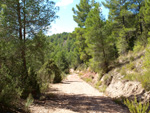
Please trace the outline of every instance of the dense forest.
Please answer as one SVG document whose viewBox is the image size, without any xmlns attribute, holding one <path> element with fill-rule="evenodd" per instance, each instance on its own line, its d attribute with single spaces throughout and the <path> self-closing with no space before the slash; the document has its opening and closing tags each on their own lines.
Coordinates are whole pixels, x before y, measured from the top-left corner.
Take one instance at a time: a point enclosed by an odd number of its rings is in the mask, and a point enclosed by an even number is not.
<svg viewBox="0 0 150 113">
<path fill-rule="evenodd" d="M 55 54 L 56 56 L 62 55 L 65 53 L 66 65 L 69 64 L 69 68 L 76 68 L 80 65 L 84 65 L 85 67 L 89 67 L 93 69 L 93 71 L 97 72 L 106 73 L 110 70 L 114 62 L 118 57 L 122 55 L 126 55 L 130 51 L 137 51 L 141 49 L 146 47 L 148 43 L 149 32 L 150 28 L 150 18 L 149 9 L 150 1 L 146 0 L 118 0 L 107 0 L 104 2 L 100 3 L 93 1 L 85 0 L 81 0 L 79 4 L 74 8 L 72 9 L 74 13 L 74 21 L 78 24 L 78 28 L 77 28 L 71 33 L 65 34 L 67 33 L 58 34 L 50 36 L 51 42 L 54 42 L 56 49 L 55 48 L 56 53 Z M 109 9 L 109 16 L 107 21 L 102 14 L 101 8 L 100 8 L 102 4 Z M 57 63 L 57 56 L 55 60 Z"/>
<path fill-rule="evenodd" d="M 90 67 L 93 71 L 98 73 L 102 76 L 106 73 L 110 71 L 113 66 L 115 66 L 115 61 L 118 57 L 126 54 L 130 51 L 138 51 L 142 48 L 148 48 L 150 44 L 149 40 L 150 34 L 150 0 L 105 0 L 105 2 L 100 3 L 93 0 L 80 0 L 80 3 L 75 6 L 72 10 L 74 13 L 73 19 L 79 26 L 71 33 L 67 33 L 55 34 L 51 36 L 46 36 L 47 30 L 53 21 L 59 16 L 55 14 L 59 11 L 59 7 L 56 7 L 54 2 L 47 0 L 1 0 L 0 3 L 0 109 L 5 109 L 20 105 L 21 99 L 27 99 L 32 97 L 35 98 L 39 98 L 41 93 L 42 93 L 47 89 L 49 82 L 55 83 L 60 82 L 65 75 L 69 73 L 70 68 L 76 69 L 79 67 Z M 109 9 L 109 15 L 107 21 L 102 14 L 101 5 L 103 5 Z M 148 69 L 150 65 L 149 49 L 146 49 L 145 66 Z"/>
</svg>

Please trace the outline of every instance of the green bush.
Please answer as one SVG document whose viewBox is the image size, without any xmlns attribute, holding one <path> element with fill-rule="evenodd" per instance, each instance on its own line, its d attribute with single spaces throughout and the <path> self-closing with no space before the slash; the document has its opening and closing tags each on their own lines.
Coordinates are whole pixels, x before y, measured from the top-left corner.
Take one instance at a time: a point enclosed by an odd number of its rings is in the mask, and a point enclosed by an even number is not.
<svg viewBox="0 0 150 113">
<path fill-rule="evenodd" d="M 111 82 L 113 77 L 112 78 L 111 74 L 108 74 L 104 76 L 104 82 L 103 80 L 104 84 L 104 85 L 108 86 Z"/>
<path fill-rule="evenodd" d="M 77 68 L 77 70 L 81 71 L 87 69 L 87 65 L 85 64 L 80 64 Z"/>
<path fill-rule="evenodd" d="M 37 74 L 32 70 L 34 69 L 29 68 L 28 72 L 28 76 L 25 82 L 23 87 L 24 89 L 22 95 L 23 98 L 27 98 L 31 93 L 34 98 L 39 98 L 40 96 L 41 91 L 40 90 L 40 86 L 39 82 L 37 78 Z"/>
<path fill-rule="evenodd" d="M 92 81 L 92 79 L 90 78 L 84 78 L 82 79 L 89 83 L 93 82 Z"/>
<path fill-rule="evenodd" d="M 99 88 L 100 93 L 101 92 L 105 92 L 107 87 L 108 86 L 104 85 L 103 86 Z"/>
<path fill-rule="evenodd" d="M 99 80 L 96 84 L 96 86 L 98 86 L 102 85 L 102 82 L 100 81 Z"/>
<path fill-rule="evenodd" d="M 124 78 L 124 79 L 132 81 L 139 81 L 140 75 L 137 73 L 133 73 L 131 74 L 127 74 Z"/>
<path fill-rule="evenodd" d="M 50 82 L 57 83 L 61 82 L 62 78 L 61 74 L 62 74 L 60 70 L 53 60 L 48 60 L 41 68 L 38 72 L 38 76 L 37 74 L 38 78 L 38 79 L 40 86 L 41 90 L 45 90 L 48 86 L 48 85 Z"/>
<path fill-rule="evenodd" d="M 95 84 L 95 88 L 99 90 L 99 86 L 103 85 L 102 84 L 102 83 L 103 82 L 99 81 Z"/>
<path fill-rule="evenodd" d="M 143 64 L 144 64 L 144 68 L 148 68 L 146 69 L 150 68 L 150 40 L 149 38 L 149 42 L 146 48 L 146 51 Z"/>
<path fill-rule="evenodd" d="M 137 41 L 133 49 L 134 53 L 136 53 L 144 49 L 144 48 L 143 44 L 139 41 Z"/>
<path fill-rule="evenodd" d="M 127 66 L 126 64 L 126 68 L 129 70 L 133 70 L 135 67 L 134 63 L 132 62 L 130 62 Z"/>
<path fill-rule="evenodd" d="M 130 59 L 130 62 L 134 61 L 134 57 L 132 56 L 128 59 Z"/>
<path fill-rule="evenodd" d="M 128 107 L 130 112 L 133 113 L 148 113 L 148 111 L 147 112 L 149 105 L 149 103 L 146 103 L 142 104 L 142 102 L 138 102 L 136 96 L 134 100 L 135 101 L 131 101 L 127 99 L 125 99 L 124 104 Z M 150 110 L 149 112 L 150 113 Z"/>
<path fill-rule="evenodd" d="M 33 100 L 32 94 L 28 94 L 30 95 L 28 96 L 25 104 L 26 111 L 28 111 L 29 106 L 33 103 L 34 99 Z"/>
<path fill-rule="evenodd" d="M 22 93 L 22 91 L 18 85 L 19 84 L 19 80 L 18 78 L 14 78 L 10 75 L 9 74 L 9 70 L 3 65 L 1 65 L 0 72 L 0 104 L 1 104 L 8 107 L 9 106 L 15 107 L 18 103 L 20 99 L 20 97 Z"/>
<path fill-rule="evenodd" d="M 121 75 L 125 75 L 126 76 L 127 75 L 126 68 L 124 67 L 122 67 L 120 73 Z"/>
<path fill-rule="evenodd" d="M 145 74 L 139 77 L 139 81 L 140 81 L 143 87 L 146 91 L 150 91 L 150 70 L 149 69 L 146 73 L 145 71 Z"/>
<path fill-rule="evenodd" d="M 149 50 L 150 46 L 150 37 L 148 40 L 148 44 L 146 48 L 146 51 L 143 63 L 144 65 L 143 64 L 143 69 L 145 69 L 146 70 L 143 75 L 142 77 L 141 75 L 140 81 L 142 84 L 142 86 L 146 89 L 144 90 L 150 91 L 150 69 L 149 71 L 150 67 L 150 48 Z"/>
<path fill-rule="evenodd" d="M 118 98 L 113 98 L 112 100 L 117 104 L 122 105 L 125 99 L 126 98 L 122 96 Z"/>
</svg>

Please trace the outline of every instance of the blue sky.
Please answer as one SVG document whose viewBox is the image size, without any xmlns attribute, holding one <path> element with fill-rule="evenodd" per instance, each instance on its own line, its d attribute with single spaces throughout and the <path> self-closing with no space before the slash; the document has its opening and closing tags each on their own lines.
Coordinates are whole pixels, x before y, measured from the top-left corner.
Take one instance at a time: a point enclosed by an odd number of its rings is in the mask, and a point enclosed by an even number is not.
<svg viewBox="0 0 150 113">
<path fill-rule="evenodd" d="M 76 7 L 76 4 L 79 4 L 80 0 L 55 0 L 56 6 L 59 6 L 60 8 L 60 9 L 57 14 L 59 17 L 59 18 L 55 20 L 56 21 L 52 23 L 51 27 L 48 31 L 47 35 L 49 35 L 65 32 L 70 32 L 74 31 L 74 28 L 77 27 L 77 23 L 75 21 L 74 23 L 73 16 L 72 7 Z M 108 12 L 108 9 L 107 9 L 102 6 L 103 14 L 107 19 Z M 104 0 L 95 0 L 98 1 L 106 1 Z"/>
</svg>

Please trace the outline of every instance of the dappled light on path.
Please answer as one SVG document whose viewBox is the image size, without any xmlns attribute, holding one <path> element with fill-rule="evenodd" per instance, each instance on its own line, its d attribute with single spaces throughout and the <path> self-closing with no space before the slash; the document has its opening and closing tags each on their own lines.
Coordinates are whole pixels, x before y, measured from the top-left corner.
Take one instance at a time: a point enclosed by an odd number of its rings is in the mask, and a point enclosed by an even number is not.
<svg viewBox="0 0 150 113">
<path fill-rule="evenodd" d="M 40 113 L 71 113 L 75 112 L 82 113 L 128 113 L 128 110 L 125 108 L 116 104 L 109 98 L 105 96 L 79 78 L 76 74 L 71 74 L 73 75 L 69 75 L 66 80 L 59 84 L 53 84 L 47 93 L 47 94 L 43 95 L 45 96 L 45 98 L 39 101 L 40 100 L 35 100 L 33 107 L 32 105 L 31 108 L 32 112 L 35 113 L 39 112 Z"/>
</svg>

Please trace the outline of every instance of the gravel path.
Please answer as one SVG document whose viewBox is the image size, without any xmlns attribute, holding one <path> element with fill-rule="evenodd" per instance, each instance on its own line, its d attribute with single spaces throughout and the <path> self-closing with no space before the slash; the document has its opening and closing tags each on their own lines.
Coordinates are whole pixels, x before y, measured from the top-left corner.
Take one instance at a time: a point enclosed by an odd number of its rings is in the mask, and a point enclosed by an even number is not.
<svg viewBox="0 0 150 113">
<path fill-rule="evenodd" d="M 31 113 L 129 113 L 127 109 L 114 103 L 110 98 L 104 96 L 103 93 L 101 93 L 85 82 L 78 77 L 76 73 L 75 75 L 74 73 L 70 75 L 69 75 L 66 80 L 59 84 L 54 84 L 50 85 L 50 89 L 47 93 L 44 99 L 39 101 L 40 100 L 35 100 L 34 104 L 30 107 Z"/>
</svg>

